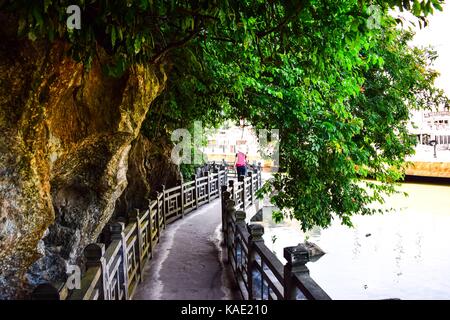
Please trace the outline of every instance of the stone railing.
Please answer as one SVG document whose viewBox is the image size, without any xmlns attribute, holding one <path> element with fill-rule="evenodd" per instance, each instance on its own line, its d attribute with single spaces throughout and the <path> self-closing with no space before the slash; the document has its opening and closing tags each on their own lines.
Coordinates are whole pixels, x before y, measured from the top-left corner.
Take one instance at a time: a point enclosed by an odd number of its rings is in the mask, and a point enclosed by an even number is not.
<svg viewBox="0 0 450 320">
<path fill-rule="evenodd" d="M 220 196 L 221 186 L 227 185 L 227 169 L 219 166 L 208 166 L 208 171 L 203 170 L 200 176 L 194 175 L 192 181 L 186 182 L 169 189 L 162 188 L 161 192 L 157 193 L 156 199 L 150 200 L 148 210 L 136 210 L 130 214 L 128 224 L 117 222 L 110 224 L 107 236 L 104 236 L 104 243 L 91 243 L 84 250 L 84 259 L 85 263 L 80 280 L 80 287 L 71 289 L 67 282 L 58 284 L 45 283 L 36 287 L 32 294 L 31 299 L 84 300 L 123 300 L 132 298 L 139 283 L 143 280 L 145 264 L 152 256 L 161 234 L 168 224 L 183 217 L 190 212 Z"/>
<path fill-rule="evenodd" d="M 255 174 L 250 171 L 248 177 L 239 177 L 238 181 L 229 180 L 229 187 L 222 186 L 222 229 L 224 237 L 224 244 L 227 249 L 228 262 L 231 266 L 242 295 L 245 300 L 329 300 L 330 298 L 327 294 L 310 276 L 306 264 L 309 260 L 309 251 L 302 243 L 297 246 L 284 248 L 284 256 L 288 263 L 284 265 L 264 243 L 263 237 L 264 229 L 262 225 L 257 223 L 246 223 L 248 219 L 246 212 L 252 211 L 254 205 L 260 207 L 254 193 L 261 187 L 261 176 L 260 171 Z"/>
</svg>

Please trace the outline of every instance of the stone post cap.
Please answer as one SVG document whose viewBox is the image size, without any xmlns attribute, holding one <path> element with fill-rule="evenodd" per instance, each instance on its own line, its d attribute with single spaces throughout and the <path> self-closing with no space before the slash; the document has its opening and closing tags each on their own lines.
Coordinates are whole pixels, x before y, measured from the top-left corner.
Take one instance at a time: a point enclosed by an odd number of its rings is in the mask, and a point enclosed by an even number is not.
<svg viewBox="0 0 450 320">
<path fill-rule="evenodd" d="M 60 296 L 59 291 L 53 284 L 49 283 L 42 283 L 37 286 L 33 291 L 31 295 L 31 300 L 60 300 Z"/>
<path fill-rule="evenodd" d="M 97 261 L 101 259 L 105 252 L 105 244 L 101 243 L 92 243 L 88 245 L 87 245 L 84 250 L 84 254 L 85 258 L 89 261 Z"/>
<path fill-rule="evenodd" d="M 140 214 L 140 210 L 138 209 L 133 209 L 135 210 L 131 210 L 129 213 L 129 218 L 133 219 L 137 219 L 138 218 Z M 150 207 L 150 202 L 149 205 Z"/>
<path fill-rule="evenodd" d="M 230 209 L 235 207 L 236 204 L 234 200 L 228 199 L 230 200 L 226 200 L 226 207 Z"/>
<path fill-rule="evenodd" d="M 226 188 L 224 189 L 222 189 L 222 193 L 224 200 L 229 200 L 231 196 L 230 192 L 228 192 Z"/>
<path fill-rule="evenodd" d="M 245 221 L 246 215 L 247 214 L 243 211 L 235 211 L 235 213 L 236 221 L 239 222 Z"/>
<path fill-rule="evenodd" d="M 125 224 L 122 222 L 116 222 L 111 225 L 110 226 L 110 230 L 112 234 L 118 234 L 122 232 L 125 228 Z"/>
<path fill-rule="evenodd" d="M 305 245 L 303 244 L 298 244 L 300 245 L 289 247 L 285 247 L 284 250 L 284 257 L 287 261 L 289 265 L 293 268 L 304 266 L 310 259 L 309 251 Z"/>
<path fill-rule="evenodd" d="M 262 235 L 263 236 L 264 234 L 264 226 L 260 224 L 256 223 L 252 223 L 247 225 L 248 232 L 250 233 L 252 241 L 263 241 Z"/>
</svg>

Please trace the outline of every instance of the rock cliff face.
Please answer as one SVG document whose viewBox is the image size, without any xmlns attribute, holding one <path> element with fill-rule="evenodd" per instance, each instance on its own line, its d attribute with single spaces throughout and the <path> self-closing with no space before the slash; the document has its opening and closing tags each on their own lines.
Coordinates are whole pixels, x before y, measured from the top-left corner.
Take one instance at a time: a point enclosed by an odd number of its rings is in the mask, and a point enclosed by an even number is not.
<svg viewBox="0 0 450 320">
<path fill-rule="evenodd" d="M 138 138 L 141 125 L 152 102 L 163 89 L 166 78 L 163 66 L 145 67 L 136 65 L 120 78 L 111 78 L 104 75 L 101 67 L 109 58 L 100 47 L 89 71 L 66 55 L 67 48 L 64 43 L 49 44 L 16 39 L 14 21 L 8 21 L 8 17 L 0 16 L 0 22 L 12 28 L 1 28 L 0 57 L 0 298 L 22 298 L 37 281 L 62 279 L 67 263 L 75 263 L 84 247 L 95 240 L 105 224 L 113 214 L 116 201 L 127 187 L 128 158 L 133 145 L 137 154 L 143 138 Z"/>
<path fill-rule="evenodd" d="M 182 178 L 178 166 L 173 163 L 170 159 L 172 150 L 170 142 L 166 140 L 151 141 L 141 134 L 133 141 L 128 159 L 128 166 L 127 177 L 128 185 L 116 203 L 115 210 L 115 216 L 127 218 L 129 213 L 134 209 L 146 210 L 149 204 L 148 200 L 156 196 L 155 191 L 161 191 L 161 186 L 164 185 L 168 188 L 175 186 Z"/>
</svg>

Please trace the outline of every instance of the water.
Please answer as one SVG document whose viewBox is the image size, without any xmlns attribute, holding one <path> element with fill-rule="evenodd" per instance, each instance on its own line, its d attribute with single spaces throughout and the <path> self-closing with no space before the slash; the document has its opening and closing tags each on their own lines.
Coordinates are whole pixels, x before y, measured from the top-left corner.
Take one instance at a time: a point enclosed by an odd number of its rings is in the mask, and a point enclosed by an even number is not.
<svg viewBox="0 0 450 320">
<path fill-rule="evenodd" d="M 408 193 L 409 197 L 394 194 L 386 203 L 391 207 L 396 208 L 396 212 L 371 216 L 355 216 L 352 220 L 356 228 L 351 229 L 336 222 L 328 229 L 322 230 L 318 228 L 309 232 L 309 240 L 320 246 L 327 253 L 318 260 L 307 264 L 313 279 L 334 299 L 385 299 L 389 298 L 412 299 L 450 299 L 450 186 L 442 186 L 410 183 L 401 185 L 400 190 Z M 287 221 L 277 225 L 271 219 L 270 208 L 265 208 L 264 221 L 266 232 L 264 236 L 265 242 L 277 255 L 284 264 L 283 247 L 295 245 L 305 239 L 305 235 L 300 231 L 299 224 L 295 221 Z M 272 240 L 273 236 L 278 237 L 273 244 Z"/>
</svg>

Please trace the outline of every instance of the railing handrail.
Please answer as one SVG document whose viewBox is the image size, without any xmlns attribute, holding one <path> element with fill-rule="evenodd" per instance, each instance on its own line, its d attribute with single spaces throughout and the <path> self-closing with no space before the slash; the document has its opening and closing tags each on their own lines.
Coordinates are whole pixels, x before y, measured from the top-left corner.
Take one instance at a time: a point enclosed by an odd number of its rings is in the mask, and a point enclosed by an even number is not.
<svg viewBox="0 0 450 320">
<path fill-rule="evenodd" d="M 261 258 L 264 262 L 266 266 L 270 269 L 277 279 L 282 283 L 283 281 L 283 272 L 284 265 L 269 248 L 262 242 L 254 243 L 255 247 L 255 251 L 259 254 Z"/>
</svg>

